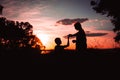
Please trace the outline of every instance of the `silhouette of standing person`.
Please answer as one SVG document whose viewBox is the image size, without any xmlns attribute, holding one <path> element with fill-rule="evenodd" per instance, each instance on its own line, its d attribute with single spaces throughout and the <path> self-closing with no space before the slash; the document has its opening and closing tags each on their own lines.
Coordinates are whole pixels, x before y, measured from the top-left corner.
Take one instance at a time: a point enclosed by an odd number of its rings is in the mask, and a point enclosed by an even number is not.
<svg viewBox="0 0 120 80">
<path fill-rule="evenodd" d="M 55 38 L 55 44 L 56 42 L 55 50 L 55 54 L 59 54 L 60 52 L 60 54 L 64 53 L 64 48 L 68 47 L 69 45 L 69 37 L 68 35 L 67 45 L 61 45 L 62 43 L 61 39 L 58 37 L 59 38 Z"/>
<path fill-rule="evenodd" d="M 78 32 L 74 34 L 69 34 L 69 38 L 70 37 L 76 36 L 76 40 L 71 41 L 74 43 L 76 43 L 76 51 L 77 53 L 85 51 L 87 49 L 86 36 L 86 35 L 83 29 L 82 28 L 81 24 L 78 22 L 77 21 L 74 25 L 75 28 Z"/>
</svg>

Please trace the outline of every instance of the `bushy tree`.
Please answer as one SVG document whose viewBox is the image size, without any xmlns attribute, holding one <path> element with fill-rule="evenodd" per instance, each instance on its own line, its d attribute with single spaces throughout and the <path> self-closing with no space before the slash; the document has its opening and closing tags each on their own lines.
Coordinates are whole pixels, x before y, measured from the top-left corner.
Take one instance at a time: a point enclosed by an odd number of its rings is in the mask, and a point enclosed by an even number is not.
<svg viewBox="0 0 120 80">
<path fill-rule="evenodd" d="M 100 14 L 108 16 L 106 17 L 111 17 L 111 21 L 114 26 L 115 26 L 113 30 L 115 33 L 116 31 L 116 37 L 114 38 L 116 42 L 118 42 L 119 44 L 120 40 L 120 11 L 119 4 L 120 6 L 119 1 L 120 0 L 96 0 L 98 1 L 93 0 L 92 2 L 91 0 L 91 4 L 93 8 L 96 12 L 96 13 L 100 13 Z"/>
<path fill-rule="evenodd" d="M 33 26 L 28 22 L 20 22 L 16 21 L 8 20 L 4 17 L 0 17 L 0 46 L 6 49 L 10 48 L 11 49 L 23 47 L 28 47 L 32 48 L 32 47 L 36 48 L 34 47 L 38 46 L 36 47 L 40 49 L 40 46 L 43 46 L 42 43 L 39 38 L 36 37 L 38 36 L 33 35 Z"/>
</svg>

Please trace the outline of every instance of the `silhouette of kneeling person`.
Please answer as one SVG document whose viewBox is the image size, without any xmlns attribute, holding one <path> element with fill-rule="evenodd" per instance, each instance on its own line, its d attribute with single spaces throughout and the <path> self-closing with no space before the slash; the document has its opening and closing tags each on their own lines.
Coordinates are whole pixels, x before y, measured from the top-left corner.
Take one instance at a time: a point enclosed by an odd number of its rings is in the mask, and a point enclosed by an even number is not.
<svg viewBox="0 0 120 80">
<path fill-rule="evenodd" d="M 55 50 L 56 55 L 57 54 L 61 53 L 60 54 L 64 53 L 64 48 L 68 47 L 69 45 L 69 37 L 68 35 L 67 45 L 61 45 L 62 43 L 61 39 L 58 37 L 59 38 L 55 38 L 55 44 L 56 42 Z"/>
<path fill-rule="evenodd" d="M 81 24 L 78 22 L 77 21 L 74 25 L 75 28 L 78 32 L 74 34 L 69 34 L 69 37 L 71 37 L 75 36 L 76 38 L 76 40 L 71 41 L 74 43 L 76 43 L 76 51 L 77 53 L 85 51 L 87 49 L 86 36 L 86 35 L 83 29 L 82 28 Z"/>
</svg>

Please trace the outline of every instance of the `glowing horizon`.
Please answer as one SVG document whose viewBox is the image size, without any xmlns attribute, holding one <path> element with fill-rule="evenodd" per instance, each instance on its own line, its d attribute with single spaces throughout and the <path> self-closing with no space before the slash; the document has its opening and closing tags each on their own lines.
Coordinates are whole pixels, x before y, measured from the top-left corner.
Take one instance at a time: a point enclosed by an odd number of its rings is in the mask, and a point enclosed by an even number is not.
<svg viewBox="0 0 120 80">
<path fill-rule="evenodd" d="M 108 35 L 100 37 L 87 37 L 87 44 L 88 46 L 86 47 L 91 48 L 103 49 L 110 48 L 114 48 L 118 45 L 114 42 L 114 40 L 111 36 L 115 35 L 114 34 L 111 30 Z M 39 39 L 40 39 L 44 46 L 46 46 L 46 49 L 50 50 L 48 49 L 54 49 L 55 45 L 56 45 L 54 41 L 54 40 L 56 37 L 60 37 L 62 41 L 62 45 L 66 45 L 67 43 L 67 39 L 63 38 L 63 36 L 53 34 L 53 36 L 49 34 L 44 33 L 46 34 L 41 33 L 43 34 L 39 33 L 37 34 L 36 34 Z M 75 45 L 76 44 L 72 43 L 72 40 L 76 39 L 75 38 L 71 39 L 70 40 L 70 46 L 65 49 L 75 49 Z"/>
</svg>

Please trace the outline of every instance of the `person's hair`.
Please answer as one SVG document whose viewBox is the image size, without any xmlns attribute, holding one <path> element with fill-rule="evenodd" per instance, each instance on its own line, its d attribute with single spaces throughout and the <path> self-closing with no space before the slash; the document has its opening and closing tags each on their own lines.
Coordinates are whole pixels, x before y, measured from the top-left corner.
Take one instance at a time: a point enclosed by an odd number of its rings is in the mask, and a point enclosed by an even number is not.
<svg viewBox="0 0 120 80">
<path fill-rule="evenodd" d="M 81 22 L 76 22 L 74 25 L 75 29 L 79 30 L 83 28 L 82 27 L 80 23 Z"/>
</svg>

